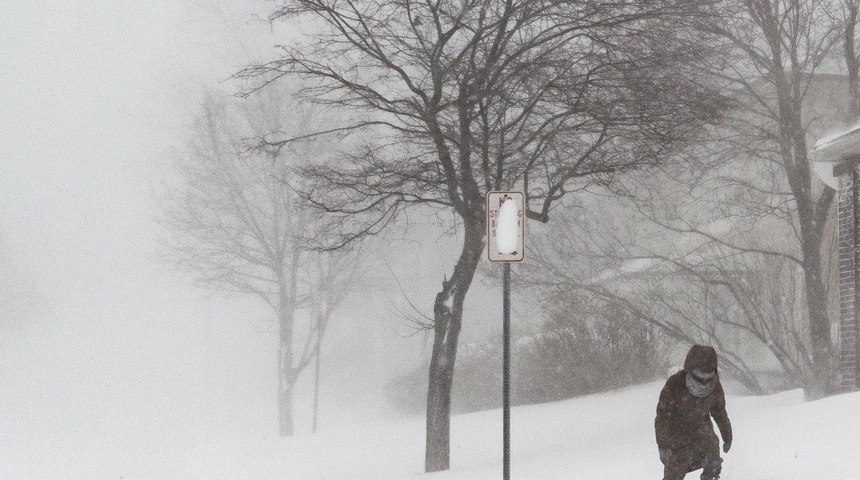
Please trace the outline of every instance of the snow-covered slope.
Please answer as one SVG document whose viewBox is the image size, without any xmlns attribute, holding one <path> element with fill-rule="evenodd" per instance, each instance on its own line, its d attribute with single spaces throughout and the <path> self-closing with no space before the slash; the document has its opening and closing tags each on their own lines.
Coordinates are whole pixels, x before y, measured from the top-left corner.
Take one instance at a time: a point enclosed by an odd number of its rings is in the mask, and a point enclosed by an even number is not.
<svg viewBox="0 0 860 480">
<path fill-rule="evenodd" d="M 423 421 L 419 418 L 381 424 L 369 427 L 280 440 L 228 440 L 206 443 L 188 451 L 176 479 L 381 479 L 472 480 L 501 478 L 501 414 L 499 410 L 456 416 L 452 423 L 452 469 L 434 474 L 423 474 Z M 653 438 L 653 415 L 661 384 L 656 383 L 555 403 L 514 408 L 512 412 L 512 479 L 556 479 L 658 479 L 663 476 Z M 735 432 L 733 448 L 725 457 L 722 480 L 860 480 L 860 393 L 845 394 L 813 402 L 804 402 L 801 390 L 761 397 L 728 396 L 728 409 Z M 698 474 L 690 474 L 687 479 L 698 478 Z"/>
</svg>

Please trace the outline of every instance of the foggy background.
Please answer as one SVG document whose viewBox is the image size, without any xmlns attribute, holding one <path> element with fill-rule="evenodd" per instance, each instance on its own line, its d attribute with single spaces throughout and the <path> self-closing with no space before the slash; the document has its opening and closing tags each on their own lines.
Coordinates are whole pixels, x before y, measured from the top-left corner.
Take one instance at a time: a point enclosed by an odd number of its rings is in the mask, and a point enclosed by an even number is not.
<svg viewBox="0 0 860 480">
<path fill-rule="evenodd" d="M 0 478 L 56 478 L 59 471 L 75 478 L 188 478 L 195 469 L 204 478 L 236 475 L 220 467 L 240 457 L 284 476 L 284 464 L 303 470 L 369 460 L 375 476 L 390 466 L 417 473 L 424 440 L 423 410 L 432 333 L 416 331 L 402 315 L 427 318 L 444 277 L 451 274 L 462 240 L 429 227 L 421 209 L 408 210 L 408 220 L 366 245 L 368 261 L 345 303 L 334 313 L 323 340 L 320 425 L 324 435 L 311 438 L 313 364 L 302 373 L 295 394 L 296 435 L 281 442 L 278 435 L 278 330 L 272 309 L 252 296 L 230 297 L 200 289 L 159 256 L 167 233 L 156 222 L 158 200 L 175 178 L 177 160 L 199 160 L 188 153 L 210 99 L 241 103 L 233 96 L 243 88 L 231 76 L 245 67 L 278 57 L 275 45 L 291 41 L 290 21 L 267 23 L 273 2 L 252 0 L 71 1 L 52 6 L 0 2 Z M 769 164 L 771 158 L 708 151 L 762 111 L 744 106 L 704 148 L 704 164 L 687 159 L 671 170 L 617 177 L 614 187 L 659 198 L 663 207 L 643 212 L 635 199 L 619 200 L 610 190 L 577 192 L 554 210 L 551 226 L 529 222 L 527 264 L 515 268 L 513 289 L 514 405 L 548 402 L 657 379 L 694 343 L 724 341 L 729 395 L 761 394 L 816 384 L 809 366 L 788 367 L 778 361 L 806 357 L 806 319 L 798 265 L 735 257 L 745 244 L 802 253 L 792 213 L 779 223 L 773 214 L 757 215 L 760 207 L 781 211 L 781 197 L 759 199 L 755 184 L 739 191 L 715 180 L 729 173 L 729 184 L 752 178 L 777 192 L 786 189 L 787 173 Z M 499 407 L 501 290 L 498 279 L 485 278 L 499 267 L 482 262 L 467 298 L 453 397 L 455 414 Z M 810 118 L 834 117 L 808 124 L 810 138 L 842 125 L 845 81 L 821 65 L 810 93 L 799 98 Z M 653 384 L 638 391 L 650 413 L 621 409 L 641 425 L 636 442 L 656 465 L 652 443 Z M 709 295 L 711 264 L 726 270 L 720 279 L 752 286 L 741 297 Z M 469 428 L 469 452 L 484 457 L 496 425 L 484 421 L 480 428 Z M 704 236 L 659 225 L 664 218 L 682 221 L 718 236 L 716 248 L 705 248 Z M 412 440 L 402 441 L 379 421 L 405 418 Z M 383 438 L 398 454 L 384 459 L 389 465 L 372 465 L 380 455 L 373 439 Z M 297 338 L 305 336 L 313 306 L 298 308 Z M 762 124 L 777 131 L 799 118 L 763 118 Z M 759 319 L 768 332 L 758 339 L 741 331 Z M 583 405 L 572 402 L 554 414 L 568 419 Z M 441 224 L 456 225 L 454 212 L 439 210 Z M 354 436 L 335 441 L 324 433 L 345 430 Z M 767 306 L 747 316 L 744 303 Z M 695 276 L 677 275 L 676 259 Z M 587 294 L 595 283 L 610 286 L 599 294 Z M 644 306 L 632 319 L 628 300 Z M 485 416 L 458 416 L 462 426 Z M 739 329 L 728 329 L 725 320 L 743 320 Z M 592 458 L 618 458 L 607 449 Z M 820 250 L 836 253 L 826 238 Z M 774 280 L 761 287 L 757 275 Z"/>
<path fill-rule="evenodd" d="M 183 147 L 206 91 L 233 92 L 229 75 L 270 49 L 276 33 L 267 22 L 253 20 L 269 6 L 253 2 L 77 0 L 52 4 L 4 1 L 0 6 L 0 375 L 0 474 L 26 469 L 34 474 L 83 468 L 157 475 L 159 469 L 167 470 L 201 439 L 230 433 L 256 438 L 277 436 L 277 330 L 264 306 L 242 298 L 226 299 L 199 290 L 157 258 L 154 193 Z M 323 347 L 321 429 L 338 428 L 397 414 L 386 406 L 382 391 L 387 378 L 418 365 L 433 341 L 408 329 L 395 313 L 404 301 L 385 271 L 335 314 Z M 416 243 L 389 259 L 393 270 L 423 265 L 428 274 L 399 278 L 409 290 L 427 292 L 409 299 L 417 306 L 429 306 L 444 273 L 454 264 L 444 242 Z M 310 373 L 296 395 L 297 434 L 310 432 Z M 475 323 L 488 325 L 500 316 L 500 292 L 489 308 L 474 311 Z"/>
</svg>

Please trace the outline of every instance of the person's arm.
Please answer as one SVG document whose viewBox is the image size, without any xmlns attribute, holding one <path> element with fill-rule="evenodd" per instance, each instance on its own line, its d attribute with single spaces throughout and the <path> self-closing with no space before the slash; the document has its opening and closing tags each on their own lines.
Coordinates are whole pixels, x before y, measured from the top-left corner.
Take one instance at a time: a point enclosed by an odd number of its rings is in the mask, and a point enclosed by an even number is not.
<svg viewBox="0 0 860 480">
<path fill-rule="evenodd" d="M 715 399 L 711 406 L 711 415 L 714 419 L 719 430 L 724 443 L 724 452 L 728 452 L 733 440 L 732 427 L 726 409 L 726 403 L 724 391 L 720 382 L 718 381 L 713 393 Z"/>
<path fill-rule="evenodd" d="M 673 432 L 672 423 L 674 419 L 676 404 L 675 400 L 667 384 L 661 391 L 656 411 L 655 426 L 655 432 L 657 445 L 660 450 L 669 450 L 673 448 Z"/>
</svg>

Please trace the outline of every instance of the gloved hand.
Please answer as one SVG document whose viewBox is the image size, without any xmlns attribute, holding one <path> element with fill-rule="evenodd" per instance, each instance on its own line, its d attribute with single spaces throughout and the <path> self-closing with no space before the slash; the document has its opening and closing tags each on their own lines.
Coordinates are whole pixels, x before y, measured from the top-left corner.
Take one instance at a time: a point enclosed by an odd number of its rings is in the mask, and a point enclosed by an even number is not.
<svg viewBox="0 0 860 480">
<path fill-rule="evenodd" d="M 659 449 L 659 456 L 660 460 L 664 465 L 668 462 L 672 455 L 672 451 L 669 449 Z"/>
<path fill-rule="evenodd" d="M 724 442 L 723 449 L 724 453 L 728 453 L 731 447 L 732 443 L 731 441 L 727 441 L 729 442 Z"/>
</svg>

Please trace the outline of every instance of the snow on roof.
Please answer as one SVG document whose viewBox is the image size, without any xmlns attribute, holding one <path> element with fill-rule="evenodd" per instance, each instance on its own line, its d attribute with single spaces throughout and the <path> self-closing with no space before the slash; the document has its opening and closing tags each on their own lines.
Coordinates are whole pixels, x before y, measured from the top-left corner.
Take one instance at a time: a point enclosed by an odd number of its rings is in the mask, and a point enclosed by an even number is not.
<svg viewBox="0 0 860 480">
<path fill-rule="evenodd" d="M 838 186 L 838 181 L 833 174 L 833 167 L 845 160 L 846 157 L 860 155 L 860 124 L 856 124 L 845 130 L 828 135 L 819 139 L 810 151 L 811 165 L 812 169 L 823 182 L 835 190 Z"/>
<path fill-rule="evenodd" d="M 860 154 L 860 124 L 856 124 L 848 129 L 834 133 L 819 139 L 811 150 L 811 155 L 814 162 L 839 162 L 846 156 Z"/>
<path fill-rule="evenodd" d="M 860 129 L 860 123 L 848 129 L 838 130 L 840 131 L 833 132 L 817 140 L 814 148 L 818 148 L 822 147 L 826 144 L 832 142 L 837 139 L 843 136 Z"/>
<path fill-rule="evenodd" d="M 599 273 L 589 281 L 589 283 L 596 284 L 607 282 L 631 274 L 653 270 L 656 265 L 665 261 L 660 259 L 652 257 L 625 260 L 619 267 L 605 270 Z"/>
<path fill-rule="evenodd" d="M 649 273 L 659 274 L 672 272 L 677 270 L 670 257 L 687 259 L 684 261 L 696 263 L 706 261 L 714 255 L 718 257 L 723 255 L 714 249 L 720 249 L 719 244 L 715 244 L 708 238 L 699 233 L 687 232 L 679 235 L 677 239 L 670 245 L 671 252 L 664 252 L 664 256 L 642 257 L 627 259 L 615 267 L 602 270 L 589 279 L 588 283 L 593 284 L 607 283 L 638 274 Z M 733 243 L 742 244 L 743 239 L 732 234 L 736 221 L 731 218 L 720 218 L 699 227 L 704 234 L 726 239 L 733 239 Z M 757 222 L 770 231 L 779 231 L 778 227 L 765 219 Z"/>
</svg>

